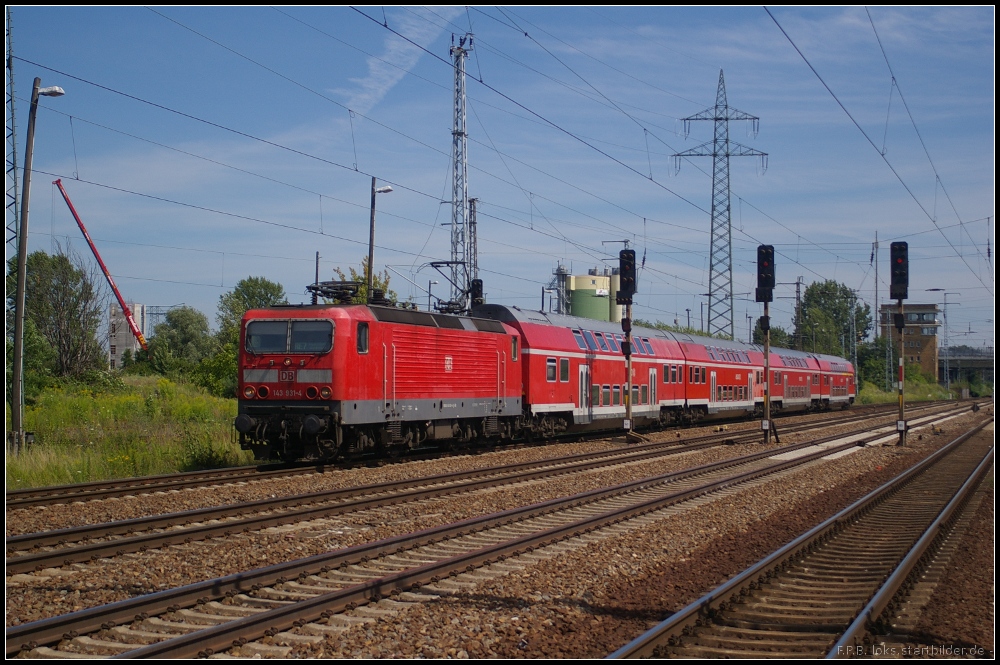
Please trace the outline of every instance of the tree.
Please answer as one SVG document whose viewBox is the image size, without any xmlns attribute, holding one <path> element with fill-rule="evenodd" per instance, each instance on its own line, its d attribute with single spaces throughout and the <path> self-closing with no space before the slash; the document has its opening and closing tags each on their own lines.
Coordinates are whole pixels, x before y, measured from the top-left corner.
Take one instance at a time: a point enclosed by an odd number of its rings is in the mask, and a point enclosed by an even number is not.
<svg viewBox="0 0 1000 665">
<path fill-rule="evenodd" d="M 872 328 L 873 322 L 870 306 L 859 302 L 850 288 L 833 280 L 811 283 L 804 293 L 799 313 L 794 320 L 794 333 L 799 349 L 847 357 L 851 348 L 852 336 L 851 319 L 854 318 L 854 332 L 859 340 L 866 339 Z"/>
<path fill-rule="evenodd" d="M 339 267 L 334 268 L 334 272 L 341 281 L 352 281 L 360 284 L 359 288 L 352 301 L 356 304 L 366 304 L 368 300 L 367 277 L 368 258 L 363 256 L 361 273 L 356 272 L 353 267 L 349 267 L 350 276 L 349 280 Z M 389 288 L 390 276 L 387 270 L 380 273 L 373 273 L 373 289 L 382 291 L 385 297 L 389 302 L 394 304 L 398 302 L 398 294 Z"/>
<path fill-rule="evenodd" d="M 51 370 L 58 376 L 80 376 L 89 371 L 106 369 L 106 354 L 97 337 L 107 308 L 107 295 L 96 269 L 87 267 L 78 257 L 60 251 L 57 255 L 49 255 L 42 251 L 33 252 L 27 257 L 25 292 L 25 321 L 31 320 L 35 328 L 45 340 L 54 355 Z M 7 289 L 8 307 L 12 310 L 16 293 L 17 259 L 13 256 L 8 263 Z M 30 367 L 29 350 L 25 348 L 25 368 Z"/>
<path fill-rule="evenodd" d="M 156 326 L 154 335 L 149 342 L 149 359 L 154 369 L 160 374 L 177 373 L 188 373 L 214 350 L 215 342 L 210 335 L 207 317 L 199 311 L 189 306 L 184 306 L 168 310 L 164 323 Z"/>
<path fill-rule="evenodd" d="M 55 363 L 55 354 L 48 342 L 38 331 L 32 319 L 26 318 L 24 328 L 23 351 L 24 370 L 23 375 L 23 394 L 25 403 L 32 403 L 41 391 L 52 383 Z M 13 396 L 12 384 L 13 378 L 13 325 L 8 327 L 9 334 L 6 340 L 6 397 L 9 404 L 13 407 L 11 400 Z"/>
<path fill-rule="evenodd" d="M 240 325 L 243 316 L 249 309 L 264 308 L 280 304 L 287 304 L 286 294 L 282 285 L 262 277 L 251 276 L 239 281 L 233 289 L 219 298 L 217 321 L 220 327 L 217 335 L 221 346 L 231 342 L 235 348 L 238 344 Z"/>
<path fill-rule="evenodd" d="M 640 319 L 633 319 L 633 325 L 643 327 L 682 334 L 688 334 L 693 336 L 712 337 L 729 340 L 729 336 L 721 333 L 714 335 L 710 335 L 706 332 L 692 327 L 677 325 L 673 325 L 657 320 L 656 322 Z"/>
<path fill-rule="evenodd" d="M 772 325 L 770 328 L 770 343 L 772 348 L 781 348 L 790 349 L 794 348 L 792 335 L 781 327 Z M 761 328 L 760 319 L 757 319 L 753 332 L 753 343 L 763 346 L 765 339 L 765 335 Z"/>
</svg>

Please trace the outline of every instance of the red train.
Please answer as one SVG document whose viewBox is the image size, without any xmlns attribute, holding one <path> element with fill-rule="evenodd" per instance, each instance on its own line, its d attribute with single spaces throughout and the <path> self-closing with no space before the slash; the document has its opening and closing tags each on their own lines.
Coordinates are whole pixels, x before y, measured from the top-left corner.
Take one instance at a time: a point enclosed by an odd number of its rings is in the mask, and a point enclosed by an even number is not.
<svg viewBox="0 0 1000 665">
<path fill-rule="evenodd" d="M 626 382 L 621 330 L 616 324 L 497 305 L 478 305 L 471 316 L 456 316 L 374 305 L 298 305 L 251 310 L 243 317 L 239 363 L 239 408 L 235 424 L 242 448 L 252 450 L 258 459 L 313 460 L 368 453 L 393 454 L 435 442 L 448 444 L 554 435 L 565 432 L 622 428 Z M 635 425 L 652 427 L 694 422 L 705 418 L 760 414 L 763 408 L 764 357 L 762 347 L 711 338 L 633 327 L 632 408 Z M 848 407 L 855 399 L 855 372 L 850 362 L 837 357 L 772 348 L 770 363 L 772 411 Z"/>
</svg>

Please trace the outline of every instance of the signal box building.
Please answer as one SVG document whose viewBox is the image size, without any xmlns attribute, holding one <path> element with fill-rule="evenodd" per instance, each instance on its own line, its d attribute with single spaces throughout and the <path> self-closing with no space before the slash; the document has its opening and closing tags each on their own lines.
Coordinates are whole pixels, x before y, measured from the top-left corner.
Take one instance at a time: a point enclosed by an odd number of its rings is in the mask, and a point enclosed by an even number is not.
<svg viewBox="0 0 1000 665">
<path fill-rule="evenodd" d="M 905 323 L 903 333 L 903 354 L 906 362 L 919 364 L 922 372 L 939 380 L 938 365 L 938 333 L 941 323 L 937 304 L 916 304 L 904 303 Z M 894 304 L 883 304 L 880 309 L 880 323 L 882 334 L 888 336 L 896 353 L 900 351 L 900 337 L 894 323 L 894 314 L 898 313 L 898 306 Z"/>
<path fill-rule="evenodd" d="M 133 358 L 141 348 L 140 344 L 133 334 L 124 313 L 117 302 L 112 302 L 109 306 L 108 349 L 109 366 L 112 370 L 121 368 L 123 355 L 126 350 L 130 351 Z M 146 305 L 129 303 L 135 322 L 144 337 L 148 337 Z"/>
</svg>

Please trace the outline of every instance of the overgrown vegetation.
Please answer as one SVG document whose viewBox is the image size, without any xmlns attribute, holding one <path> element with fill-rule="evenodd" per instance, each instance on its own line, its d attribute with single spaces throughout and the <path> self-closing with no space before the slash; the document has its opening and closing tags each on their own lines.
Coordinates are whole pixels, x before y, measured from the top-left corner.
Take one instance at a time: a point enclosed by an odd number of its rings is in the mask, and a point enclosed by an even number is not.
<svg viewBox="0 0 1000 665">
<path fill-rule="evenodd" d="M 25 410 L 25 428 L 34 433 L 35 442 L 19 455 L 7 457 L 6 478 L 8 489 L 61 484 L 248 464 L 252 463 L 252 456 L 232 441 L 232 421 L 236 414 L 236 400 L 213 397 L 203 389 L 154 376 L 126 376 L 119 378 L 101 371 L 91 382 L 65 380 L 45 391 Z"/>
</svg>

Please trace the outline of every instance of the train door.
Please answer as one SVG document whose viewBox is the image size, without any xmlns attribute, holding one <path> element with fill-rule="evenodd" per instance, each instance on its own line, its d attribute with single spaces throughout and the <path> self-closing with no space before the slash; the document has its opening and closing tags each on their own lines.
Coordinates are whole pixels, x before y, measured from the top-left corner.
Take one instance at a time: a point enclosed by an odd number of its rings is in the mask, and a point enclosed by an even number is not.
<svg viewBox="0 0 1000 665">
<path fill-rule="evenodd" d="M 657 393 L 657 369 L 652 367 L 649 371 L 649 404 L 655 407 L 658 406 Z"/>
<path fill-rule="evenodd" d="M 752 405 L 754 401 L 754 371 L 750 370 L 747 376 L 748 389 L 747 396 L 747 401 Z"/>
<path fill-rule="evenodd" d="M 583 423 L 587 423 L 591 422 L 592 409 L 590 392 L 591 388 L 590 375 L 590 367 L 584 364 L 579 367 L 579 400 L 580 414 L 578 422 Z"/>
<path fill-rule="evenodd" d="M 710 377 L 710 386 L 709 403 L 710 405 L 716 402 L 717 379 L 717 375 L 715 371 L 712 371 Z"/>
</svg>

